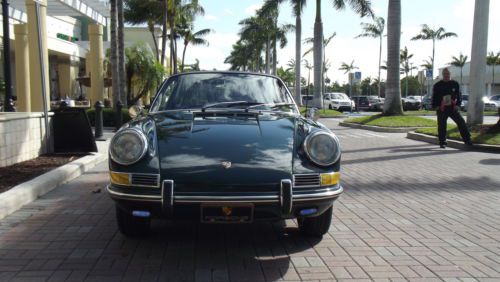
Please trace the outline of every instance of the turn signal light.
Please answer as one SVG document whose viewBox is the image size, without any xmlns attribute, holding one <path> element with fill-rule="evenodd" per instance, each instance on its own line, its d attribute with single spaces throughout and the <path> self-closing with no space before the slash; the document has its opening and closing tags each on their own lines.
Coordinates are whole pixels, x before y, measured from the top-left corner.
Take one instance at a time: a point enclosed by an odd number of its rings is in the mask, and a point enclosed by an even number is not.
<svg viewBox="0 0 500 282">
<path fill-rule="evenodd" d="M 338 184 L 340 179 L 340 173 L 338 172 L 334 172 L 330 173 L 324 173 L 320 175 L 321 177 L 321 186 L 332 186 Z"/>
<path fill-rule="evenodd" d="M 124 185 L 130 185 L 130 180 L 129 175 L 128 173 L 110 172 L 110 177 L 111 181 L 113 184 Z"/>
</svg>

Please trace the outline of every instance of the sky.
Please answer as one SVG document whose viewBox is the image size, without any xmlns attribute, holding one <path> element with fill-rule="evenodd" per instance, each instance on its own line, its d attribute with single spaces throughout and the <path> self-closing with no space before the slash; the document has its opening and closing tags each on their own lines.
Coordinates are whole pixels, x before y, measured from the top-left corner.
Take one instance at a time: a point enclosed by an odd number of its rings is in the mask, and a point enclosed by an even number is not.
<svg viewBox="0 0 500 282">
<path fill-rule="evenodd" d="M 436 42 L 436 68 L 447 65 L 453 56 L 459 56 L 460 52 L 470 57 L 472 37 L 472 28 L 474 9 L 474 0 L 402 0 L 402 26 L 401 49 L 407 46 L 409 53 L 414 55 L 410 62 L 420 70 L 422 65 L 432 54 L 432 41 L 413 41 L 409 40 L 420 32 L 422 24 L 427 24 L 434 29 L 442 27 L 447 31 L 457 33 L 458 37 Z M 361 18 L 352 12 L 348 6 L 345 10 L 338 11 L 333 8 L 331 1 L 322 0 L 322 17 L 325 38 L 336 32 L 336 35 L 326 49 L 326 58 L 332 63 L 326 77 L 343 84 L 347 81 L 347 74 L 338 70 L 342 62 L 350 63 L 352 60 L 362 73 L 362 78 L 378 76 L 378 64 L 379 40 L 371 38 L 354 39 L 362 32 L 360 22 L 372 23 L 371 18 Z M 201 69 L 209 70 L 214 69 L 225 70 L 231 67 L 223 61 L 230 54 L 233 44 L 238 40 L 241 27 L 238 22 L 245 18 L 252 16 L 264 1 L 260 0 L 199 0 L 206 13 L 195 20 L 195 30 L 210 28 L 215 31 L 206 38 L 211 44 L 207 47 L 197 47 L 189 46 L 186 53 L 186 63 L 194 63 L 195 58 L 199 58 Z M 500 52 L 500 17 L 494 15 L 492 11 L 500 11 L 500 0 L 490 0 L 488 51 Z M 302 38 L 312 37 L 315 13 L 315 1 L 308 0 L 302 18 Z M 287 34 L 288 44 L 285 48 L 278 50 L 278 66 L 286 66 L 288 61 L 295 58 L 295 31 Z M 286 1 L 280 8 L 279 24 L 296 24 L 290 6 Z M 387 19 L 388 0 L 372 0 L 372 7 L 376 15 Z M 387 59 L 386 37 L 383 42 L 382 63 Z M 303 58 L 313 63 L 312 53 Z M 300 74 L 307 78 L 307 70 L 303 67 Z M 306 50 L 310 45 L 302 44 L 302 51 Z M 385 70 L 380 76 L 385 80 Z"/>
</svg>

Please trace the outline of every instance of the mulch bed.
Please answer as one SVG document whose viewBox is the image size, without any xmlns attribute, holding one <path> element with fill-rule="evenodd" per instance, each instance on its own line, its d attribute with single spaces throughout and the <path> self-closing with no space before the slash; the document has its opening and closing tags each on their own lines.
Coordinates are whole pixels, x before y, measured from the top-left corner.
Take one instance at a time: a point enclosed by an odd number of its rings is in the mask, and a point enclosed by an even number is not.
<svg viewBox="0 0 500 282">
<path fill-rule="evenodd" d="M 0 167 L 0 193 L 4 192 L 17 185 L 30 180 L 51 170 L 75 160 L 85 155 L 80 155 L 70 154 L 55 154 L 53 155 L 44 155 L 37 158 L 5 167 Z"/>
</svg>

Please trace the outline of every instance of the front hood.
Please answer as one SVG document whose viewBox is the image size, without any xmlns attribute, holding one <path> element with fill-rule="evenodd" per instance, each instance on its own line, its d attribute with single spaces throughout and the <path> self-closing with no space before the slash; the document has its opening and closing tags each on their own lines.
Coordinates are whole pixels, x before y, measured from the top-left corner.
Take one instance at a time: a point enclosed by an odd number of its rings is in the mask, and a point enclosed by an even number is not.
<svg viewBox="0 0 500 282">
<path fill-rule="evenodd" d="M 265 113 L 257 115 L 225 114 L 199 113 L 195 115 L 191 112 L 154 113 L 152 116 L 156 124 L 161 175 L 163 179 L 174 179 L 176 191 L 202 191 L 208 188 L 212 191 L 226 191 L 229 187 L 232 191 L 240 187 L 248 192 L 248 186 L 252 185 L 259 189 L 274 189 L 281 179 L 291 179 L 294 148 L 295 116 Z"/>
</svg>

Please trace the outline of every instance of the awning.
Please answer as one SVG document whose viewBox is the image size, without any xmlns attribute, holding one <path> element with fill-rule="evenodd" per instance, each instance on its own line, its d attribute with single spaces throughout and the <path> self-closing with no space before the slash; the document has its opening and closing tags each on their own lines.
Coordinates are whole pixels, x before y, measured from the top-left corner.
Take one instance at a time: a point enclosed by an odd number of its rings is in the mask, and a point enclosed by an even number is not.
<svg viewBox="0 0 500 282">
<path fill-rule="evenodd" d="M 80 16 L 84 16 L 94 21 L 99 24 L 106 25 L 106 18 L 109 17 L 110 10 L 109 9 L 109 4 L 108 0 L 47 0 L 47 15 L 52 16 L 71 16 L 75 17 Z M 26 6 L 25 1 L 19 0 L 14 1 L 10 1 L 10 6 L 13 8 L 26 13 Z"/>
</svg>

